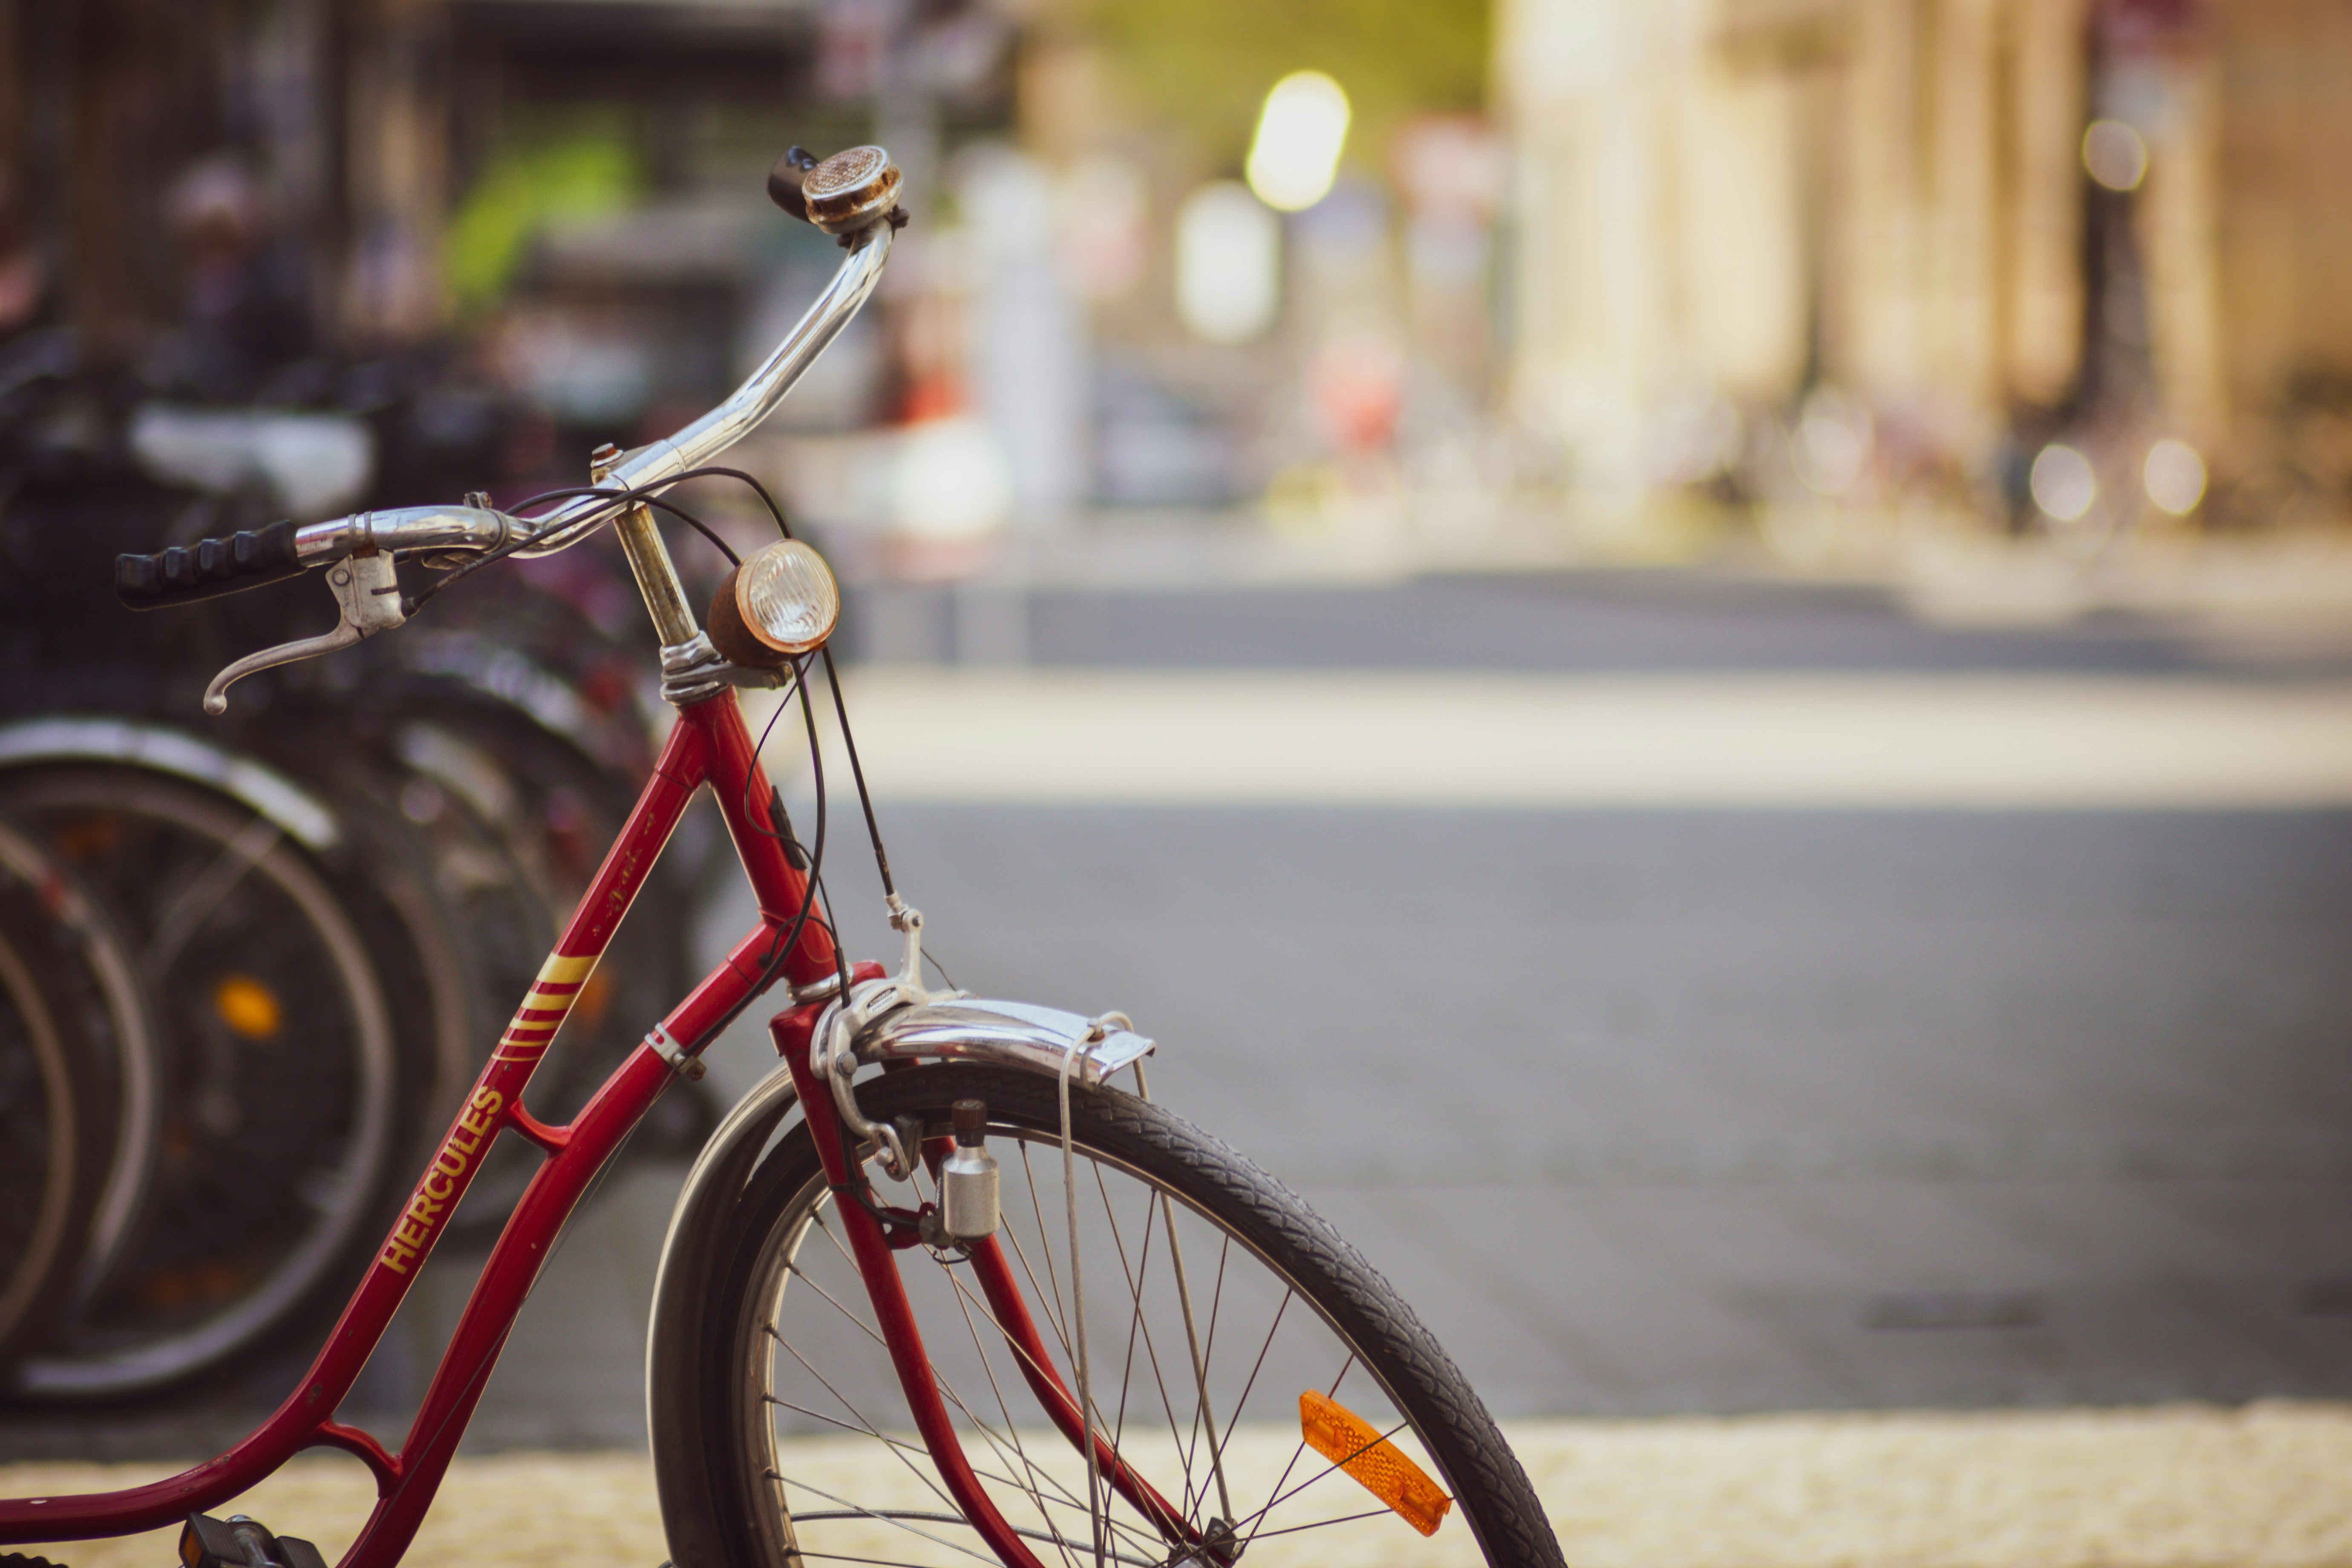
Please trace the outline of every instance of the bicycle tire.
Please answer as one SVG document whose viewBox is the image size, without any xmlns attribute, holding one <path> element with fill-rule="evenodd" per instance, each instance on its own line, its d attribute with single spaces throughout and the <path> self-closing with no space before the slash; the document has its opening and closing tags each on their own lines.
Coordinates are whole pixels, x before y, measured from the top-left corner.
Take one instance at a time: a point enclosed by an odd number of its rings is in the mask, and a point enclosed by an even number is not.
<svg viewBox="0 0 2352 1568">
<path fill-rule="evenodd" d="M 1223 1144 L 1160 1108 L 1119 1091 L 1072 1085 L 1070 1094 L 1083 1225 L 1099 1230 L 1093 1194 L 1123 1246 L 1082 1242 L 1087 1343 L 1116 1348 L 1121 1382 L 1108 1385 L 1109 1355 L 1095 1349 L 1090 1392 L 1103 1427 L 1192 1528 L 1214 1541 L 1222 1520 L 1241 1542 L 1237 1558 L 1173 1548 L 1126 1499 L 1111 1504 L 1112 1562 L 1460 1562 L 1465 1530 L 1484 1562 L 1558 1568 L 1563 1559 L 1526 1475 L 1462 1374 L 1377 1272 L 1297 1196 Z M 994 1559 L 936 1481 L 880 1351 L 864 1289 L 825 1217 L 834 1201 L 803 1121 L 779 1140 L 744 1183 L 709 1268 L 662 1308 L 648 1389 L 657 1478 L 673 1561 L 697 1568 L 775 1568 L 802 1560 L 920 1563 Z M 1090 1518 L 1077 1496 L 1086 1468 L 1076 1447 L 1049 1427 L 1002 1337 L 964 1314 L 979 1300 L 954 1253 L 917 1247 L 897 1254 L 962 1443 L 1000 1508 L 1044 1563 L 1094 1563 Z M 868 1117 L 919 1117 L 926 1139 L 944 1136 L 952 1102 L 973 1096 L 988 1105 L 990 1143 L 1003 1169 L 1003 1237 L 1049 1347 L 1071 1366 L 1057 1085 L 1034 1074 L 978 1066 L 931 1065 L 883 1075 L 858 1087 Z M 1294 1400 L 1309 1387 L 1339 1399 L 1439 1481 L 1463 1517 L 1424 1537 L 1305 1445 Z M 1179 1275 L 1188 1279 L 1197 1339 L 1180 1327 Z M 1152 1436 L 1126 1423 L 1146 1403 L 1159 1406 Z M 1185 1244 L 1162 1246 L 1154 1277 L 1152 1239 L 1162 1225 Z M 844 1462 L 841 1447 L 867 1450 L 864 1466 Z M 1115 1230 L 1121 1213 L 1141 1221 L 1131 1237 Z"/>
<path fill-rule="evenodd" d="M 137 767 L 76 764 L 25 768 L 0 775 L 0 805 L 76 871 L 134 942 L 157 1026 L 159 1169 L 116 1263 L 78 1300 L 69 1326 L 13 1371 L 12 1392 L 36 1400 L 86 1401 L 155 1392 L 253 1351 L 348 1281 L 386 1207 L 409 1126 L 400 1031 L 367 936 L 323 867 L 264 817 L 206 788 Z"/>
</svg>

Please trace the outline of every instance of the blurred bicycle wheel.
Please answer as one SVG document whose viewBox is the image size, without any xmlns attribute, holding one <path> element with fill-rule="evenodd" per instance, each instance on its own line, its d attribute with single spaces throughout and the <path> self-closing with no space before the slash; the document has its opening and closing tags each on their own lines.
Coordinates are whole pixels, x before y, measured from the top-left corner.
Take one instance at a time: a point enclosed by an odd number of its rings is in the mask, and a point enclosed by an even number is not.
<svg viewBox="0 0 2352 1568">
<path fill-rule="evenodd" d="M 97 1050 L 80 1076 L 96 1080 L 112 1105 L 111 1126 L 104 1131 L 107 1167 L 96 1205 L 89 1217 L 75 1276 L 79 1289 L 87 1289 L 116 1259 L 148 1190 L 154 1166 L 158 1084 L 153 1023 L 129 940 L 77 877 L 15 825 L 0 823 L 0 883 L 37 905 L 47 923 L 46 983 L 68 1002 Z"/>
<path fill-rule="evenodd" d="M 18 1394 L 59 1400 L 115 1397 L 165 1387 L 246 1352 L 341 1284 L 362 1261 L 402 1168 L 418 1097 L 410 1087 L 431 1074 L 403 1045 L 430 1034 L 400 1024 L 425 999 L 390 986 L 373 954 L 397 947 L 384 918 L 355 914 L 347 867 L 328 867 L 281 822 L 227 795 L 164 773 L 127 765 L 58 764 L 0 771 L 0 805 L 80 877 L 130 939 L 156 1021 L 156 1173 L 110 1267 L 87 1285 L 69 1323 L 48 1348 L 19 1363 L 12 1381 Z"/>
<path fill-rule="evenodd" d="M 145 1162 L 127 1133 L 126 1101 L 152 1109 L 152 1084 L 126 1075 L 102 975 L 121 967 L 121 952 L 96 953 L 89 943 L 109 939 L 91 923 L 88 904 L 57 864 L 15 829 L 0 825 L 0 1364 L 50 1336 L 60 1310 L 69 1301 L 84 1260 L 102 1257 L 110 1218 L 118 1234 L 124 1209 L 143 1180 Z"/>
</svg>

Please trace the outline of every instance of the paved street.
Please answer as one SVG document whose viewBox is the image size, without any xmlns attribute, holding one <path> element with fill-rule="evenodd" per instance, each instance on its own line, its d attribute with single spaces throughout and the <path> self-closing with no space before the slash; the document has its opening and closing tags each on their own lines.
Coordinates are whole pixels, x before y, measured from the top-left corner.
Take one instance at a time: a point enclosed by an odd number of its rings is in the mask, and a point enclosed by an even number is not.
<svg viewBox="0 0 2352 1568">
<path fill-rule="evenodd" d="M 870 750 L 894 866 L 956 982 L 982 994 L 1128 1012 L 1161 1042 L 1154 1090 L 1302 1190 L 1392 1277 L 1502 1414 L 1588 1415 L 2352 1395 L 2352 731 L 2345 654 L 2137 621 L 2007 632 L 1925 627 L 1870 594 L 1635 573 L 1339 591 L 1041 596 L 1009 612 L 1035 676 L 876 675 Z M 1173 671 L 1238 672 L 1292 705 L 1316 702 L 1315 672 L 1448 676 L 1431 721 L 1448 739 L 1423 798 L 1373 794 L 1294 761 L 1234 795 L 1166 793 L 1150 769 L 1104 767 L 1029 801 L 998 781 L 909 790 L 879 775 L 920 763 L 924 704 L 1033 697 L 1063 666 L 1136 669 L 1093 709 L 1032 706 L 1028 721 L 1216 725 L 1160 707 Z M 641 1166 L 617 1176 L 554 1260 L 477 1420 L 475 1448 L 641 1443 L 644 1302 L 676 1170 Z M 1634 688 L 1670 678 L 1701 719 L 1813 690 L 1831 730 L 1763 722 L 1742 744 L 1767 758 L 1761 794 L 1697 752 L 1661 752 L 1599 793 L 1573 761 L 1524 763 L 1544 787 L 1498 801 L 1445 782 L 1482 777 L 1472 700 L 1534 678 L 1566 709 L 1613 691 L 1619 714 L 1580 737 L 1590 755 L 1623 756 L 1659 724 Z M 16 1417 L 4 1436 L 12 1453 L 186 1454 L 291 1375 L 277 1367 L 201 1400 L 107 1423 Z M 362 1389 L 374 1425 L 395 1426 L 464 1296 L 466 1264 L 441 1258 Z M 1843 789 L 1873 734 L 1946 735 L 1937 703 L 1968 691 L 1973 764 L 1914 750 L 1904 794 Z M 855 814 L 837 795 L 826 879 L 867 951 L 887 952 Z M 900 637 L 957 647 L 951 600 L 890 605 Z M 738 1027 L 712 1079 L 739 1089 L 765 1067 L 757 1031 Z M 1013 730 L 1047 765 L 1086 739 Z M 706 936 L 731 937 L 745 911 L 719 901 Z M 1986 785 L 2017 775 L 2062 781 L 2039 795 Z M 1334 743 L 1376 748 L 1381 733 L 1354 720 Z M 1228 730 L 1243 772 L 1270 745 Z M 1410 705 L 1385 744 L 1417 743 Z"/>
<path fill-rule="evenodd" d="M 2352 818 L 2335 814 L 1555 813 L 896 807 L 893 860 L 925 907 L 937 950 L 963 984 L 1088 1008 L 1121 1005 L 1165 1042 L 1154 1088 L 1298 1186 L 1402 1286 L 1500 1407 L 1528 1415 L 2352 1394 L 2352 1054 L 2345 1050 L 2352 1002 Z"/>
<path fill-rule="evenodd" d="M 2340 611 L 2277 604 L 2191 620 L 2106 611 L 2062 623 L 1927 623 L 1880 586 L 1806 580 L 1762 582 L 1738 574 L 1701 569 L 1624 569 L 1433 576 L 1353 587 L 1315 584 L 1164 591 L 1097 587 L 870 589 L 852 595 L 841 635 L 844 649 L 879 662 L 1007 661 L 1049 666 L 1672 673 L 1751 671 L 2195 675 L 2226 669 L 2276 677 L 2348 668 Z M 2332 556 L 2306 574 L 2340 584 L 2345 564 Z"/>
</svg>

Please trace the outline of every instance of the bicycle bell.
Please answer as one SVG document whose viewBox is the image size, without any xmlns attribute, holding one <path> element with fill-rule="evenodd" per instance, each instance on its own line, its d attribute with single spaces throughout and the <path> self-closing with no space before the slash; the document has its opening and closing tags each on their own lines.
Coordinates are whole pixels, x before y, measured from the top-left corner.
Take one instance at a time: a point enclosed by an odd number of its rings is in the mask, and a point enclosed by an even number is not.
<svg viewBox="0 0 2352 1568">
<path fill-rule="evenodd" d="M 838 236 L 856 233 L 887 216 L 898 205 L 901 175 L 882 147 L 865 144 L 837 153 L 806 172 L 800 185 L 808 221 L 823 231 Z"/>
</svg>

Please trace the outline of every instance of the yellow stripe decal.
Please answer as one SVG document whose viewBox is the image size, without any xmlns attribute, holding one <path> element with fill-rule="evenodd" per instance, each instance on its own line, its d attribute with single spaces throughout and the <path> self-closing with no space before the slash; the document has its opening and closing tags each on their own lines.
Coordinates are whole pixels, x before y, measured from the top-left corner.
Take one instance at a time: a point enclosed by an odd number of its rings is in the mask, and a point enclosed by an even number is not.
<svg viewBox="0 0 2352 1568">
<path fill-rule="evenodd" d="M 598 954 L 584 957 L 550 956 L 535 979 L 541 982 L 577 984 L 583 981 L 598 962 Z"/>
<path fill-rule="evenodd" d="M 598 962 L 597 956 L 575 957 L 555 954 L 547 958 L 520 1006 L 500 1038 L 493 1058 L 511 1061 L 528 1061 L 541 1056 L 577 998 L 581 987 Z"/>
</svg>

